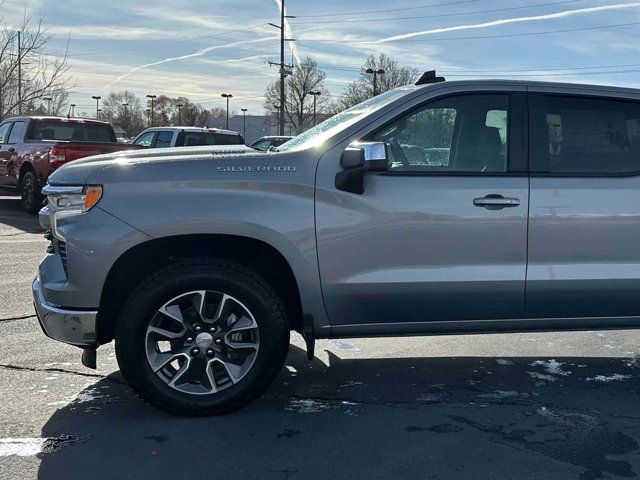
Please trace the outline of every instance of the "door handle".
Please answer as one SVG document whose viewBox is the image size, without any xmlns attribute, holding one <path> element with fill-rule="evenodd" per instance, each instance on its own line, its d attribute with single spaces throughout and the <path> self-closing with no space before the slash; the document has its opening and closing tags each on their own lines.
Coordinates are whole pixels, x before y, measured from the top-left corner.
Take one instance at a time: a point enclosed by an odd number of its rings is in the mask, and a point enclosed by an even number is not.
<svg viewBox="0 0 640 480">
<path fill-rule="evenodd" d="M 482 207 L 492 210 L 498 210 L 504 208 L 511 207 L 515 207 L 520 205 L 520 201 L 518 198 L 510 197 L 503 197 L 502 195 L 494 194 L 490 194 L 483 197 L 476 198 L 472 201 L 475 206 Z"/>
</svg>

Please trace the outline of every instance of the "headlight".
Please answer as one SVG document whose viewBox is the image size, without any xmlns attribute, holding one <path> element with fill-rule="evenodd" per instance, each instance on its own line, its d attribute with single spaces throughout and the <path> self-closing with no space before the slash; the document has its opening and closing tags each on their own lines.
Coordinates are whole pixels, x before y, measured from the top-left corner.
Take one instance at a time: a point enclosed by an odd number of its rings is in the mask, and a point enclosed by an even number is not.
<svg viewBox="0 0 640 480">
<path fill-rule="evenodd" d="M 48 185 L 43 188 L 43 194 L 47 195 L 48 203 L 48 208 L 51 214 L 51 226 L 53 235 L 60 239 L 65 239 L 60 233 L 58 227 L 58 223 L 62 218 L 72 216 L 84 214 L 97 204 L 101 198 L 103 191 L 101 186 L 54 186 Z"/>
</svg>

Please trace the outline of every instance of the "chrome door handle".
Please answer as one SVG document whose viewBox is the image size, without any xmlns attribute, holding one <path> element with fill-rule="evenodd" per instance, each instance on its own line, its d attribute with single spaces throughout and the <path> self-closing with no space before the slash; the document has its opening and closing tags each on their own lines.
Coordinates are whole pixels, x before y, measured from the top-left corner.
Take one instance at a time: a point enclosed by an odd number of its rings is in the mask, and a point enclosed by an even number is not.
<svg viewBox="0 0 640 480">
<path fill-rule="evenodd" d="M 482 207 L 493 210 L 496 210 L 509 207 L 515 207 L 520 205 L 520 201 L 518 198 L 510 197 L 504 197 L 501 195 L 494 194 L 490 194 L 483 197 L 476 198 L 472 201 L 475 206 Z"/>
</svg>

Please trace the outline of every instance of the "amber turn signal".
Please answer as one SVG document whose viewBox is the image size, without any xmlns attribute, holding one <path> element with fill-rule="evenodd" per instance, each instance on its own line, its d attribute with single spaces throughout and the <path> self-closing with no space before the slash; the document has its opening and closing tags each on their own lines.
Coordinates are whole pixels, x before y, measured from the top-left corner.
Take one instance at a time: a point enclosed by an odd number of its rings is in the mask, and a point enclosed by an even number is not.
<svg viewBox="0 0 640 480">
<path fill-rule="evenodd" d="M 86 191 L 85 196 L 85 209 L 87 210 L 91 209 L 94 205 L 98 203 L 102 196 L 102 186 L 89 186 Z"/>
</svg>

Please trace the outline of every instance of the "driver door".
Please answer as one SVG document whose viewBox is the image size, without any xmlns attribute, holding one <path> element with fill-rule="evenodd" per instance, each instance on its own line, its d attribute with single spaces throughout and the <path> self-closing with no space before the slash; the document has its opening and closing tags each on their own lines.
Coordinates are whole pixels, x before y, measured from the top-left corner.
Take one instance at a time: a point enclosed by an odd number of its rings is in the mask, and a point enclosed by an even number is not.
<svg viewBox="0 0 640 480">
<path fill-rule="evenodd" d="M 340 168 L 331 157 L 322 157 L 319 172 L 325 186 L 318 188 L 316 210 L 318 254 L 324 299 L 329 318 L 336 334 L 354 332 L 352 327 L 365 324 L 374 325 L 411 324 L 418 329 L 421 322 L 437 322 L 521 318 L 524 313 L 529 178 L 526 172 L 526 100 L 524 94 L 492 93 L 449 96 L 414 107 L 362 139 L 386 143 L 388 171 L 366 174 L 364 194 L 340 191 L 329 183 Z"/>
</svg>

